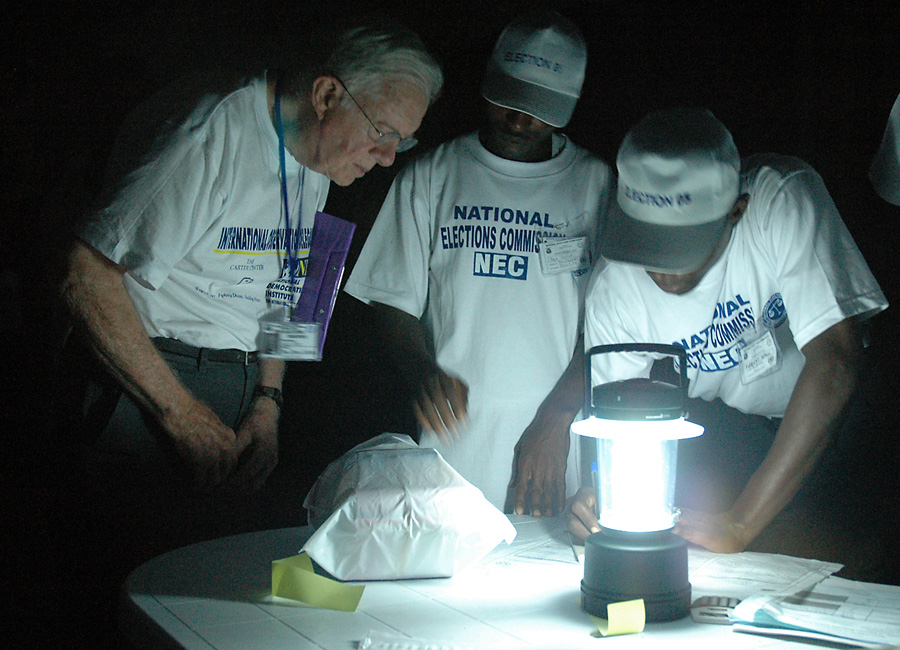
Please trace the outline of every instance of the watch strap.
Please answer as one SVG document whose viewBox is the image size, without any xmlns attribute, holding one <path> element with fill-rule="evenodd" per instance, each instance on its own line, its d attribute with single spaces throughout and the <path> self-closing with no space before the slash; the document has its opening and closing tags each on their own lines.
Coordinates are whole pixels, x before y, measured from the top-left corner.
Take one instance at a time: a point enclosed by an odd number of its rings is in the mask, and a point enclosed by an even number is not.
<svg viewBox="0 0 900 650">
<path fill-rule="evenodd" d="M 262 397 L 266 397 L 273 400 L 280 410 L 283 408 L 283 395 L 281 390 L 273 387 L 257 385 L 253 391 L 253 400 Z"/>
</svg>

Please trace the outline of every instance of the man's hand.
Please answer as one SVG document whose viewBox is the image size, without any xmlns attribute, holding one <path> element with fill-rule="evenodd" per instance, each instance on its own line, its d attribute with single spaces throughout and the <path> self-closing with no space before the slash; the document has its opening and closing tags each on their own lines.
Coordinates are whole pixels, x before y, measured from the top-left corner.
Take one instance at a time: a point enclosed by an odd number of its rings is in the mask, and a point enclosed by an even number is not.
<svg viewBox="0 0 900 650">
<path fill-rule="evenodd" d="M 243 447 L 233 431 L 222 423 L 209 407 L 196 399 L 181 383 L 151 343 L 123 283 L 126 270 L 80 240 L 74 243 L 68 257 L 68 273 L 61 287 L 62 296 L 76 324 L 81 327 L 98 358 L 135 401 L 159 423 L 172 444 L 177 457 L 182 461 L 193 483 L 200 488 L 212 488 L 221 484 L 235 465 Z"/>
<path fill-rule="evenodd" d="M 459 435 L 467 420 L 468 385 L 460 378 L 449 374 L 437 365 L 429 339 L 419 318 L 400 309 L 376 302 L 372 302 L 377 322 L 387 347 L 393 351 L 399 372 L 409 391 L 415 417 L 422 430 L 432 432 L 445 444 L 452 443 Z"/>
<path fill-rule="evenodd" d="M 512 480 L 509 487 L 515 487 L 515 498 L 514 509 L 517 514 L 524 514 L 529 503 L 532 516 L 551 516 L 564 510 L 566 491 L 565 475 L 570 442 L 570 426 L 582 404 L 584 393 L 584 367 L 583 338 L 579 337 L 569 363 L 553 388 L 538 408 L 536 416 L 523 433 L 515 448 Z"/>
<path fill-rule="evenodd" d="M 551 408 L 541 408 L 535 418 L 523 433 L 515 447 L 512 479 L 509 487 L 515 488 L 515 500 L 514 509 L 516 514 L 524 514 L 529 504 L 532 517 L 552 516 L 563 511 L 565 507 L 566 468 L 570 442 L 569 429 L 572 419 L 570 415 L 561 413 Z"/>
<path fill-rule="evenodd" d="M 446 444 L 458 439 L 461 429 L 465 427 L 467 418 L 467 406 L 468 386 L 459 378 L 445 373 L 442 369 L 435 367 L 434 371 L 422 379 L 419 395 L 413 406 L 415 416 L 422 429 L 436 434 L 440 440 Z"/>
<path fill-rule="evenodd" d="M 568 501 L 567 514 L 567 527 L 570 533 L 579 541 L 583 543 L 587 536 L 600 530 L 596 512 L 597 505 L 592 489 L 583 487 Z"/>
<path fill-rule="evenodd" d="M 238 439 L 234 432 L 229 427 L 225 426 L 208 406 L 196 400 L 168 412 L 162 419 L 161 424 L 170 437 L 176 453 L 189 473 L 192 482 L 199 488 L 208 489 L 220 486 L 232 471 L 240 455 L 247 443 Z"/>
<path fill-rule="evenodd" d="M 278 462 L 278 421 L 281 410 L 273 400 L 266 398 L 258 398 L 253 403 L 237 430 L 237 439 L 243 450 L 233 471 L 224 484 L 228 487 L 243 490 L 257 490 L 261 488 Z"/>
<path fill-rule="evenodd" d="M 717 553 L 734 553 L 743 551 L 749 543 L 744 541 L 741 527 L 737 524 L 729 512 L 714 514 L 688 510 L 682 510 L 681 515 L 675 525 L 674 532 L 690 542 Z"/>
</svg>

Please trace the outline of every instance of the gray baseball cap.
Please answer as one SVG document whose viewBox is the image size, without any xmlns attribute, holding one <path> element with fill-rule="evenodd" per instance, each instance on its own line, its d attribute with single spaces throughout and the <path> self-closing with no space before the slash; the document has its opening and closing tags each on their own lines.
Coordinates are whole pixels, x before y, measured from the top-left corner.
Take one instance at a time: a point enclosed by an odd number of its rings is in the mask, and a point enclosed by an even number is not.
<svg viewBox="0 0 900 650">
<path fill-rule="evenodd" d="M 587 61 L 587 50 L 584 38 L 574 23 L 555 12 L 547 11 L 527 14 L 508 24 L 496 43 L 483 80 L 481 95 L 491 103 L 525 113 L 555 127 L 565 126 L 570 119 L 581 92 Z"/>
<path fill-rule="evenodd" d="M 710 257 L 722 236 L 729 213 L 739 194 L 740 159 L 730 131 L 706 109 L 683 108 L 658 111 L 647 115 L 625 136 L 617 156 L 618 183 L 617 200 L 602 233 L 601 252 L 606 259 L 641 265 L 649 270 L 675 274 L 693 272 Z"/>
</svg>

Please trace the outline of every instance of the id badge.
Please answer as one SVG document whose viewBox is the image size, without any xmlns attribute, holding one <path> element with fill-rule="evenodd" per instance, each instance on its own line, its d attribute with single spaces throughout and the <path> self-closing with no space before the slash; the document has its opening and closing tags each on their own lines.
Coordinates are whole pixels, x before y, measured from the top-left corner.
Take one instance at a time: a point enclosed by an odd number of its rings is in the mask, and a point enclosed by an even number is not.
<svg viewBox="0 0 900 650">
<path fill-rule="evenodd" d="M 283 321 L 265 321 L 261 323 L 262 344 L 260 350 L 261 357 L 289 360 L 321 361 L 320 346 L 321 324 L 313 322 L 300 322 L 285 320 Z"/>
<path fill-rule="evenodd" d="M 740 350 L 741 360 L 741 378 L 742 384 L 746 385 L 777 371 L 781 364 L 781 351 L 772 331 L 768 330 L 765 334 L 755 340 L 744 345 Z"/>
<path fill-rule="evenodd" d="M 590 251 L 588 244 L 587 237 L 577 237 L 565 239 L 551 239 L 543 241 L 539 247 L 541 270 L 546 276 L 566 272 L 574 272 L 585 271 L 590 268 Z"/>
</svg>

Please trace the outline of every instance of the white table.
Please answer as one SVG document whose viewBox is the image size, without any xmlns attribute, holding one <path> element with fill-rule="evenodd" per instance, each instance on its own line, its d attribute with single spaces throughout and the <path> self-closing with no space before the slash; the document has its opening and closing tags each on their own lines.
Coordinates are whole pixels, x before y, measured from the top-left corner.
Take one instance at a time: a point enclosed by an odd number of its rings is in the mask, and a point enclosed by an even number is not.
<svg viewBox="0 0 900 650">
<path fill-rule="evenodd" d="M 591 636 L 594 626 L 579 606 L 582 566 L 576 562 L 536 560 L 532 558 L 543 542 L 564 534 L 560 520 L 512 517 L 519 535 L 511 547 L 502 544 L 482 562 L 448 579 L 410 580 L 367 583 L 357 611 L 351 613 L 318 609 L 271 596 L 271 561 L 296 554 L 311 531 L 304 527 L 257 532 L 209 541 L 169 552 L 143 564 L 130 575 L 124 587 L 121 626 L 138 647 L 201 650 L 303 650 L 307 649 L 354 650 L 370 630 L 427 640 L 437 647 L 514 648 L 622 649 L 667 648 L 750 650 L 761 648 L 809 649 L 809 645 L 768 637 L 732 632 L 730 626 L 694 623 L 689 617 L 676 622 L 649 624 L 641 634 L 598 639 Z"/>
</svg>

